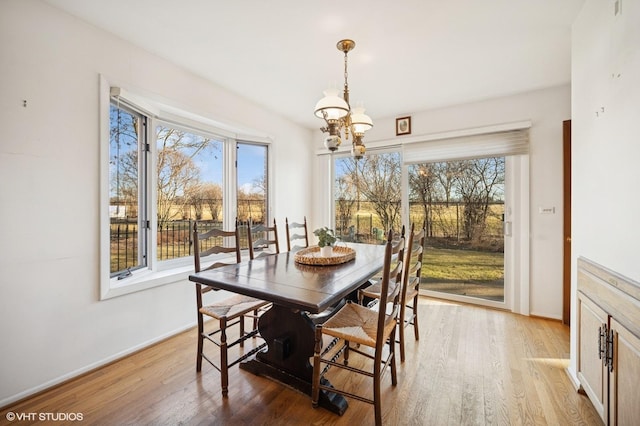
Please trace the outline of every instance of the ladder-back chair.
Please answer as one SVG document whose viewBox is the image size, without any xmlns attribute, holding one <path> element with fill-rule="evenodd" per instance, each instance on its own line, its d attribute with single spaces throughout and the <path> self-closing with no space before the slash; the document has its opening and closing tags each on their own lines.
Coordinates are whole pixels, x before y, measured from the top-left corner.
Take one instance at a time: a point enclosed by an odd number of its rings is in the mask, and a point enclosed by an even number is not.
<svg viewBox="0 0 640 426">
<path fill-rule="evenodd" d="M 221 385 L 223 398 L 228 396 L 228 369 L 234 365 L 244 360 L 265 347 L 266 343 L 256 343 L 252 350 L 244 351 L 244 342 L 251 338 L 258 336 L 256 317 L 259 309 L 267 306 L 269 302 L 242 295 L 230 293 L 225 297 L 208 304 L 203 303 L 203 295 L 217 289 L 196 283 L 196 291 L 198 330 L 198 339 L 196 371 L 201 372 L 203 358 L 221 373 Z M 201 234 L 198 231 L 198 222 L 193 225 L 193 249 L 195 272 L 199 272 L 241 262 L 238 224 L 235 231 L 225 231 L 218 229 L 212 229 Z M 210 341 L 220 349 L 220 362 L 215 362 L 213 358 L 204 353 L 204 340 Z M 239 325 L 238 336 L 229 342 L 228 330 L 235 325 Z M 245 331 L 245 317 L 253 317 L 253 329 Z M 238 355 L 229 360 L 229 349 L 239 344 Z M 212 263 L 204 267 L 203 261 L 210 256 Z M 205 325 L 204 315 L 212 318 L 216 321 L 209 321 Z M 210 323 L 217 322 L 217 328 Z"/>
<path fill-rule="evenodd" d="M 247 223 L 247 236 L 250 259 L 253 259 L 269 255 L 280 253 L 277 227 L 275 219 L 273 221 L 273 226 L 269 226 L 262 224 L 253 225 L 251 219 Z M 253 236 L 257 234 L 257 238 Z"/>
<path fill-rule="evenodd" d="M 371 306 L 376 303 L 380 293 L 381 283 L 381 279 L 380 275 L 377 275 L 368 281 L 368 285 L 366 284 L 357 291 L 357 295 L 358 303 L 362 305 L 364 304 L 365 300 L 369 302 L 368 305 Z M 405 238 L 405 226 L 403 225 L 399 234 L 397 231 L 393 232 L 393 237 L 394 241 L 400 238 Z M 392 280 L 389 286 L 389 291 L 391 292 L 395 290 L 396 285 L 400 284 L 400 280 L 396 281 Z"/>
<path fill-rule="evenodd" d="M 390 367 L 392 386 L 397 384 L 395 352 L 395 337 L 400 306 L 400 286 L 395 285 L 395 291 L 387 293 L 390 283 L 394 280 L 399 283 L 402 274 L 405 242 L 403 237 L 393 241 L 393 234 L 390 230 L 386 243 L 381 281 L 380 305 L 385 306 L 390 303 L 389 315 L 384 307 L 376 311 L 369 308 L 350 301 L 322 325 L 316 325 L 312 390 L 312 405 L 317 408 L 320 390 L 341 394 L 374 405 L 375 419 L 376 425 L 382 425 L 381 392 L 381 379 L 387 367 Z M 324 379 L 329 370 L 334 367 L 346 370 L 355 374 L 361 374 L 373 378 L 373 397 L 366 397 L 337 387 L 336 382 L 329 386 Z M 348 364 L 351 351 L 373 360 L 372 368 L 356 368 Z M 323 336 L 327 336 L 334 341 L 323 350 Z M 363 346 L 373 348 L 373 354 L 366 350 Z M 337 361 L 342 352 L 343 364 Z M 386 343 L 389 351 L 383 350 Z M 347 384 L 353 381 L 345 380 Z"/>
<path fill-rule="evenodd" d="M 294 249 L 306 248 L 309 247 L 308 231 L 306 217 L 305 215 L 303 222 L 289 222 L 287 217 L 285 220 L 287 243 L 287 250 L 290 251 Z"/>
<path fill-rule="evenodd" d="M 403 272 L 401 299 L 401 306 L 399 320 L 399 334 L 400 354 L 401 362 L 405 362 L 405 328 L 412 325 L 414 330 L 415 341 L 419 340 L 418 315 L 418 306 L 419 288 L 421 281 L 421 276 L 423 257 L 425 248 L 426 230 L 424 226 L 414 233 L 415 224 L 411 227 L 411 232 L 405 252 L 405 268 Z"/>
</svg>

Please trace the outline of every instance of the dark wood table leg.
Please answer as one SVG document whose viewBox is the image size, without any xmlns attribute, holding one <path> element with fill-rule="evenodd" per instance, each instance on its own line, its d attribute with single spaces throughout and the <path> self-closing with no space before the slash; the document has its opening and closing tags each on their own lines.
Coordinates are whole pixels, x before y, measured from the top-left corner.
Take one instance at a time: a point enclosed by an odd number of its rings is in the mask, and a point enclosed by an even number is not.
<svg viewBox="0 0 640 426">
<path fill-rule="evenodd" d="M 259 353 L 253 358 L 240 364 L 240 368 L 258 375 L 269 377 L 286 384 L 306 394 L 311 396 L 313 367 L 310 361 L 313 357 L 315 340 L 314 335 L 315 325 L 305 312 L 295 312 L 291 309 L 274 304 L 271 308 L 260 317 L 258 326 L 261 336 L 265 339 L 268 349 Z M 342 395 L 321 390 L 319 405 L 337 414 L 342 415 L 348 407 L 348 403 Z"/>
</svg>

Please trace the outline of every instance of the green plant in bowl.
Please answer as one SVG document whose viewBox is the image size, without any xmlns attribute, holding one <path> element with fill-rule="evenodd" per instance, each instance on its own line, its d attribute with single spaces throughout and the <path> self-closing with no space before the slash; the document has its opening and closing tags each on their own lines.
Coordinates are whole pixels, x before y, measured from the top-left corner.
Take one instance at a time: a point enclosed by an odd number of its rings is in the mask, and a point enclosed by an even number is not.
<svg viewBox="0 0 640 426">
<path fill-rule="evenodd" d="M 313 231 L 314 235 L 318 236 L 318 247 L 332 246 L 337 241 L 337 237 L 334 235 L 334 231 L 326 227 L 322 227 L 324 228 L 319 228 Z"/>
</svg>

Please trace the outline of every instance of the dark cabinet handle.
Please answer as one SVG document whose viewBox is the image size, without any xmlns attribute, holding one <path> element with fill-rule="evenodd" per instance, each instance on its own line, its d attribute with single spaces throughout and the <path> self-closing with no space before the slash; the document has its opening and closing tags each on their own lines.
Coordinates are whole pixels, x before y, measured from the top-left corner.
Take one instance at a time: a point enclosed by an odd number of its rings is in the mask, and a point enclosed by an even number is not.
<svg viewBox="0 0 640 426">
<path fill-rule="evenodd" d="M 606 347 L 607 329 L 607 325 L 603 323 L 602 326 L 599 327 L 598 332 L 599 332 L 598 337 L 598 346 L 599 354 L 598 352 L 599 359 L 602 359 L 606 364 Z"/>
<path fill-rule="evenodd" d="M 613 365 L 614 337 L 614 332 L 613 330 L 609 330 L 609 332 L 607 340 L 607 349 L 605 365 L 607 365 L 609 370 L 609 372 L 613 372 Z"/>
</svg>

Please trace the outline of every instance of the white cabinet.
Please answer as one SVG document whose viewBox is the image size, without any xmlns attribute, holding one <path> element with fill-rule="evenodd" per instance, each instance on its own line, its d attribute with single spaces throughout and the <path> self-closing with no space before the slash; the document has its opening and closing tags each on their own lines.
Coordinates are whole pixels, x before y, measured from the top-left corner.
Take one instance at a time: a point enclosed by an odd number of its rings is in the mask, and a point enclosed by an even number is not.
<svg viewBox="0 0 640 426">
<path fill-rule="evenodd" d="M 640 421 L 640 338 L 632 333 L 615 319 L 611 318 L 611 328 L 613 335 L 613 363 L 609 385 L 610 405 L 611 409 L 609 415 L 610 423 L 616 425 L 638 425 Z"/>
<path fill-rule="evenodd" d="M 584 391 L 588 396 L 602 419 L 606 419 L 608 415 L 607 367 L 602 357 L 607 355 L 602 353 L 604 329 L 608 322 L 608 314 L 583 294 L 578 293 L 578 342 L 577 375 Z"/>
<path fill-rule="evenodd" d="M 640 357 L 640 284 L 630 280 L 581 257 L 578 262 L 577 347 L 577 373 L 581 386 L 606 424 L 617 425 L 638 425 L 640 421 Z"/>
</svg>

